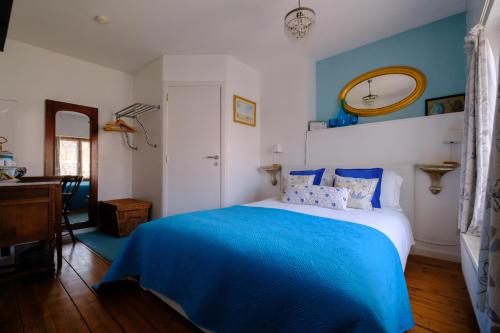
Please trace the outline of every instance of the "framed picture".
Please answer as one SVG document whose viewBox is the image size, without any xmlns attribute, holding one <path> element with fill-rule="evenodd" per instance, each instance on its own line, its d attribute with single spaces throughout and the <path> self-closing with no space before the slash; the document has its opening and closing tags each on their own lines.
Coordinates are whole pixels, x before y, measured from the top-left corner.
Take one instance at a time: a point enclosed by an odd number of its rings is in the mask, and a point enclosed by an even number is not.
<svg viewBox="0 0 500 333">
<path fill-rule="evenodd" d="M 328 128 L 328 125 L 326 121 L 309 121 L 308 124 L 308 130 L 311 131 L 319 130 Z"/>
<path fill-rule="evenodd" d="M 426 100 L 426 116 L 458 112 L 464 111 L 465 103 L 465 94 L 456 94 L 458 95 L 453 95 L 436 98 Z"/>
<path fill-rule="evenodd" d="M 256 103 L 252 101 L 236 95 L 234 95 L 233 100 L 233 121 L 239 123 L 246 125 L 256 127 Z"/>
</svg>

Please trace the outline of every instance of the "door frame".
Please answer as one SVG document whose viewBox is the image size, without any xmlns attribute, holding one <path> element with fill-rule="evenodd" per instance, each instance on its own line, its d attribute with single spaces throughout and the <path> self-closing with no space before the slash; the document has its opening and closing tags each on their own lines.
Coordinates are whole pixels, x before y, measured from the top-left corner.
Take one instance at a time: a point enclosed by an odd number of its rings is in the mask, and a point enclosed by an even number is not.
<svg viewBox="0 0 500 333">
<path fill-rule="evenodd" d="M 89 221 L 72 225 L 74 229 L 78 229 L 96 226 L 98 225 L 98 108 L 91 107 L 52 100 L 45 100 L 45 143 L 44 166 L 44 176 L 55 176 L 55 162 L 56 122 L 56 114 L 60 111 L 70 111 L 86 115 L 89 119 L 90 141 L 90 188 L 89 213 Z"/>
<path fill-rule="evenodd" d="M 168 99 L 169 87 L 186 87 L 209 86 L 218 86 L 220 89 L 220 108 L 219 112 L 220 122 L 220 204 L 221 208 L 226 206 L 226 142 L 225 138 L 226 128 L 226 124 L 225 85 L 224 81 L 166 81 L 164 84 L 165 105 L 164 109 L 165 111 L 163 119 L 164 123 L 163 122 L 164 133 L 163 138 L 164 146 L 163 159 L 165 162 L 163 171 L 164 171 L 164 190 L 163 196 L 164 200 L 163 209 L 163 214 L 165 217 L 168 213 L 168 139 L 168 116 L 169 112 L 168 105 Z"/>
</svg>

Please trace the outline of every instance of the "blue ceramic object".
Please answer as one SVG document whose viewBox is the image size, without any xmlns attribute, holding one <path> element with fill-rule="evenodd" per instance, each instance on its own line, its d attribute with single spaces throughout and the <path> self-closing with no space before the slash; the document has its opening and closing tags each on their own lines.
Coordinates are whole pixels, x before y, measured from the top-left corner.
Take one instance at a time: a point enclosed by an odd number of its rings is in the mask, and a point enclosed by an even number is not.
<svg viewBox="0 0 500 333">
<path fill-rule="evenodd" d="M 329 127 L 342 127 L 357 124 L 359 120 L 358 116 L 356 115 L 350 114 L 346 112 L 344 108 L 345 100 L 341 100 L 341 104 L 340 109 L 336 118 L 333 118 L 329 120 Z"/>
<path fill-rule="evenodd" d="M 434 103 L 431 108 L 432 110 L 432 114 L 443 114 L 444 112 L 444 105 L 441 103 Z"/>
</svg>

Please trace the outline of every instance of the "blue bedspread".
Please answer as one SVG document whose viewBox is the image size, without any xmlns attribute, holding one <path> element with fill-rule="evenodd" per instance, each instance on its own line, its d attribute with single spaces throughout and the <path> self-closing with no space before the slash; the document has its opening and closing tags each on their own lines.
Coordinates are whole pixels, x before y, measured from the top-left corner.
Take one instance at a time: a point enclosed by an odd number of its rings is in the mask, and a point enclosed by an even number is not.
<svg viewBox="0 0 500 333">
<path fill-rule="evenodd" d="M 381 232 L 363 225 L 317 217 L 276 209 L 237 206 L 228 208 L 173 216 L 141 225 L 132 235 L 101 282 L 106 283 L 129 276 L 140 276 L 141 286 L 160 293 L 179 303 L 192 321 L 200 326 L 218 332 L 403 332 L 413 327 L 413 320 L 400 258 L 392 242 Z"/>
</svg>

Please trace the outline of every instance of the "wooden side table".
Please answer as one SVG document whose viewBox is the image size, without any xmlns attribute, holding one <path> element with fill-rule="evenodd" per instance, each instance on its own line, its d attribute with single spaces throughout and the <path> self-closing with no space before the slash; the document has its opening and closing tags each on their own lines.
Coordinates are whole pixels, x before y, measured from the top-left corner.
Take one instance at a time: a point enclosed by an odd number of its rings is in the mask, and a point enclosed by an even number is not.
<svg viewBox="0 0 500 333">
<path fill-rule="evenodd" d="M 46 264 L 40 267 L 34 268 L 33 271 L 41 271 L 54 272 L 54 250 L 56 247 L 57 257 L 57 267 L 60 268 L 62 264 L 61 213 L 61 187 L 59 181 L 48 181 L 46 182 L 0 183 L 0 247 L 6 247 L 26 243 L 40 241 L 48 247 L 48 258 Z M 29 273 L 29 269 L 22 274 Z"/>
</svg>

